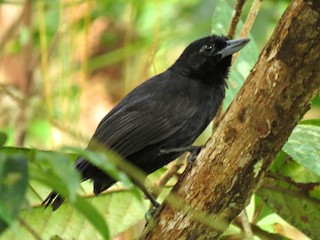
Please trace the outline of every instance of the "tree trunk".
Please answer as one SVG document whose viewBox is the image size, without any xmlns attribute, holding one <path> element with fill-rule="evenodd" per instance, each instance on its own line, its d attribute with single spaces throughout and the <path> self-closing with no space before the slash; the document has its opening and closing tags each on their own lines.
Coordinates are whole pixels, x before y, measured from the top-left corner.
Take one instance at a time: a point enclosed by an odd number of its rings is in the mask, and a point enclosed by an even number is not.
<svg viewBox="0 0 320 240">
<path fill-rule="evenodd" d="M 172 201 L 172 197 L 167 197 L 167 203 L 163 205 L 155 215 L 153 228 L 147 227 L 140 239 L 218 239 L 231 221 L 245 208 L 271 163 L 288 138 L 293 129 L 309 108 L 311 99 L 320 90 L 320 4 L 319 0 L 293 0 L 284 14 L 268 43 L 263 50 L 257 63 L 241 89 L 230 106 L 215 132 L 199 155 L 192 167 L 186 170 L 172 191 L 173 195 L 180 201 Z"/>
</svg>

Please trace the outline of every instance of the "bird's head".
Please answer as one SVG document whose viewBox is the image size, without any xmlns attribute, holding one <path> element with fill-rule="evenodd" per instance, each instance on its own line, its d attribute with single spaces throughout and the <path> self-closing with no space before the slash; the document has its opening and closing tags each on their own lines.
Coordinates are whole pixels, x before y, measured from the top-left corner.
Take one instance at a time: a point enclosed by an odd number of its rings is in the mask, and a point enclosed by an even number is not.
<svg viewBox="0 0 320 240">
<path fill-rule="evenodd" d="M 239 51 L 241 49 L 251 40 L 247 38 L 238 39 L 234 40 L 228 40 L 228 37 L 213 35 L 200 39 L 193 42 L 187 47 L 173 66 L 173 68 L 178 68 L 186 74 L 202 78 L 206 78 L 211 79 L 215 74 L 219 74 L 226 75 L 222 77 L 226 78 L 231 64 L 232 54 Z"/>
</svg>

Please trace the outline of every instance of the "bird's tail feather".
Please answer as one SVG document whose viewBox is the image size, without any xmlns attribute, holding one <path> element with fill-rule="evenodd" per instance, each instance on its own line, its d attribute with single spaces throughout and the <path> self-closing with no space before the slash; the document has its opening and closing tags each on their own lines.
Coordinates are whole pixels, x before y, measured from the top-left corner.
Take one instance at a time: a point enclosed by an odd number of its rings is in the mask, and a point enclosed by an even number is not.
<svg viewBox="0 0 320 240">
<path fill-rule="evenodd" d="M 106 180 L 103 182 L 94 181 L 94 186 L 93 191 L 95 195 L 98 195 L 99 194 L 110 187 L 114 184 L 115 184 L 116 181 L 111 178 L 110 177 L 109 181 L 106 181 Z"/>
<path fill-rule="evenodd" d="M 46 209 L 52 202 L 52 210 L 55 211 L 57 209 L 63 204 L 64 200 L 59 194 L 53 191 L 46 197 L 46 198 L 42 203 L 43 206 L 44 204 Z"/>
<path fill-rule="evenodd" d="M 42 203 L 41 205 L 45 205 L 45 209 L 46 208 L 52 203 L 52 210 L 54 211 L 60 207 L 64 202 L 65 200 L 57 193 L 53 191 L 46 197 L 46 198 Z M 78 172 L 82 175 L 83 172 L 87 167 L 89 165 L 88 162 L 83 159 L 84 158 L 79 157 L 76 161 L 75 166 Z M 82 179 L 82 181 L 85 181 L 87 179 Z"/>
<path fill-rule="evenodd" d="M 90 178 L 93 180 L 94 184 L 94 194 L 97 195 L 99 194 L 113 185 L 116 181 L 113 179 L 109 177 L 103 172 L 91 164 L 83 158 L 79 157 L 76 161 L 75 166 L 77 170 L 81 175 L 82 177 L 82 181 L 84 181 Z M 46 198 L 42 203 L 42 205 L 45 205 L 45 208 L 52 204 L 52 207 L 53 211 L 54 211 L 60 207 L 63 203 L 64 202 L 64 198 L 56 192 L 52 191 Z"/>
</svg>

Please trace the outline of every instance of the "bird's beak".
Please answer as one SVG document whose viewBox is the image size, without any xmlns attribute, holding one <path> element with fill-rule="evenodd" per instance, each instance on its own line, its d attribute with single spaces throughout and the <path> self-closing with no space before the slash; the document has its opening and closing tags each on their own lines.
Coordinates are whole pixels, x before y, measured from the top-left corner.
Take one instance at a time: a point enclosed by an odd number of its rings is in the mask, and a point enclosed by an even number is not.
<svg viewBox="0 0 320 240">
<path fill-rule="evenodd" d="M 237 52 L 243 48 L 250 40 L 251 39 L 245 38 L 241 38 L 243 39 L 229 40 L 227 41 L 227 45 L 222 49 L 220 51 L 216 52 L 216 55 L 220 55 L 221 57 L 221 59 L 225 57 L 229 56 L 236 52 Z"/>
</svg>

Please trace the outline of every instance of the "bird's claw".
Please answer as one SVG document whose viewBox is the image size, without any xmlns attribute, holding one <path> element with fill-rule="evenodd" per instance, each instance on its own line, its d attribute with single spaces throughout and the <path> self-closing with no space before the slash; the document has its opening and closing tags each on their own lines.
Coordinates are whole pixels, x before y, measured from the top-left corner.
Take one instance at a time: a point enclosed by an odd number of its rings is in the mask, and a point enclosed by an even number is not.
<svg viewBox="0 0 320 240">
<path fill-rule="evenodd" d="M 190 151 L 190 153 L 188 157 L 187 156 L 187 160 L 189 164 L 193 164 L 196 158 L 201 150 L 202 147 L 198 146 L 194 146 L 194 148 L 190 149 L 189 153 Z"/>
<path fill-rule="evenodd" d="M 157 211 L 158 210 L 160 205 L 156 207 L 155 205 L 154 207 L 149 209 L 145 214 L 145 218 L 147 222 L 148 225 L 152 227 L 155 225 L 154 219 L 154 215 Z"/>
</svg>

